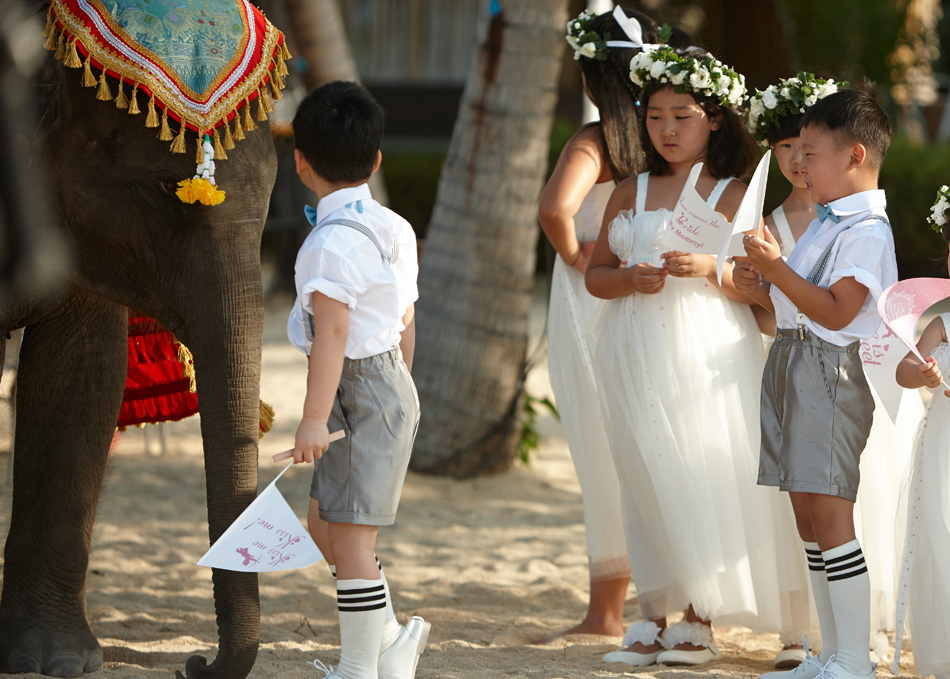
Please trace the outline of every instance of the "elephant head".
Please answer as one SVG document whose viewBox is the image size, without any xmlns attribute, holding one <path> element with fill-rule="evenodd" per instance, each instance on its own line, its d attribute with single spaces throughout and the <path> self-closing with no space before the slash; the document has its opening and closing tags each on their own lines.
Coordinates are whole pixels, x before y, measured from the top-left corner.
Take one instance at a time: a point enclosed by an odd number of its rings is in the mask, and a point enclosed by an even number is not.
<svg viewBox="0 0 950 679">
<path fill-rule="evenodd" d="M 0 601 L 0 672 L 40 672 L 56 676 L 76 676 L 101 666 L 102 654 L 85 618 L 85 569 L 96 502 L 124 383 L 126 307 L 156 318 L 190 348 L 194 359 L 204 449 L 210 540 L 215 541 L 257 495 L 260 364 L 264 315 L 259 254 L 261 235 L 276 171 L 276 155 L 267 123 L 261 122 L 218 163 L 216 179 L 228 196 L 221 205 L 186 204 L 176 196 L 179 181 L 195 174 L 196 133 L 186 132 L 188 153 L 176 154 L 143 123 L 144 115 L 131 115 L 112 101 L 96 101 L 95 91 L 83 86 L 83 70 L 66 70 L 54 62 L 56 77 L 47 89 L 46 116 L 36 158 L 46 158 L 53 215 L 72 252 L 69 286 L 53 300 L 20 299 L 0 309 L 1 329 L 26 326 L 19 373 L 13 514 L 5 551 L 4 589 Z M 213 583 L 219 634 L 218 657 L 209 665 L 198 655 L 187 661 L 187 677 L 244 678 L 255 662 L 260 634 L 259 595 L 256 575 L 214 570 Z M 42 564 L 36 551 L 70 555 L 64 567 Z M 50 484 L 50 455 L 62 457 L 55 480 Z M 68 382 L 75 375 L 84 375 L 82 390 L 73 391 Z M 62 431 L 50 431 L 50 418 L 62 420 Z M 102 78 L 114 95 L 117 80 Z"/>
</svg>

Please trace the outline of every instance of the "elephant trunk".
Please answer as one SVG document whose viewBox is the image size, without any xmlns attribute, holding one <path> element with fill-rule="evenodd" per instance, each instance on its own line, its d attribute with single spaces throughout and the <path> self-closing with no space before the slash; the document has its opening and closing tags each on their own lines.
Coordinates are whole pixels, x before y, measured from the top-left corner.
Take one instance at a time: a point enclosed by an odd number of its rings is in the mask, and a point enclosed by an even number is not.
<svg viewBox="0 0 950 679">
<path fill-rule="evenodd" d="M 197 310 L 202 317 L 185 319 L 185 328 L 176 333 L 193 353 L 204 449 L 210 542 L 214 543 L 256 497 L 258 484 L 258 456 L 260 369 L 263 327 L 263 299 L 258 251 L 247 248 L 246 256 L 238 256 L 232 251 L 206 265 L 209 279 L 191 292 L 211 302 Z M 213 569 L 215 607 L 219 633 L 218 655 L 210 666 L 201 656 L 190 657 L 186 669 L 188 679 L 244 679 L 256 660 L 260 636 L 260 610 L 257 574 Z"/>
</svg>

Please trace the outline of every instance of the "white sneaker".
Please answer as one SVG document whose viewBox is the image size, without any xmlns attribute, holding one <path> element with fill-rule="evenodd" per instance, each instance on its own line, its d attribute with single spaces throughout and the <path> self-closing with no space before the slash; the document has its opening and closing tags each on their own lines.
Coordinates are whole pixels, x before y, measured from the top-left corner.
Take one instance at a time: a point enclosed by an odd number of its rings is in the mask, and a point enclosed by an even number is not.
<svg viewBox="0 0 950 679">
<path fill-rule="evenodd" d="M 332 665 L 326 665 L 318 659 L 309 662 L 307 664 L 324 673 L 323 679 L 342 679 L 341 675 L 335 673 Z"/>
<path fill-rule="evenodd" d="M 404 626 L 395 642 L 379 656 L 378 665 L 379 679 L 413 679 L 415 675 L 418 661 L 425 648 L 431 627 L 431 623 L 425 622 L 420 616 L 414 616 Z"/>
<path fill-rule="evenodd" d="M 872 666 L 870 670 L 863 674 L 854 674 L 846 670 L 838 664 L 833 658 L 824 666 L 822 672 L 817 675 L 823 679 L 867 679 L 875 677 L 876 666 Z"/>
</svg>

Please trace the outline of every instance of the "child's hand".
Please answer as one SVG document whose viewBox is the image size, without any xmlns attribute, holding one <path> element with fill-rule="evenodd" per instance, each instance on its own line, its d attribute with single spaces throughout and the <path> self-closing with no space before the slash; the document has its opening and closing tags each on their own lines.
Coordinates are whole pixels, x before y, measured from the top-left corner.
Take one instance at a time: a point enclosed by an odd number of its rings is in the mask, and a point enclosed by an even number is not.
<svg viewBox="0 0 950 679">
<path fill-rule="evenodd" d="M 742 240 L 750 263 L 767 279 L 769 274 L 778 263 L 782 262 L 781 249 L 770 230 L 766 228 L 763 231 L 764 239 L 756 235 L 746 235 Z"/>
<path fill-rule="evenodd" d="M 704 255 L 679 251 L 670 251 L 660 255 L 664 262 L 664 269 L 668 271 L 670 275 L 681 278 L 700 277 L 707 277 L 716 274 L 716 259 L 710 255 Z"/>
<path fill-rule="evenodd" d="M 750 295 L 755 293 L 763 283 L 762 276 L 746 258 L 740 259 L 736 259 L 732 273 L 734 285 L 739 292 Z"/>
<path fill-rule="evenodd" d="M 293 454 L 295 464 L 303 462 L 313 462 L 321 458 L 329 446 L 329 434 L 326 422 L 309 418 L 303 418 L 296 432 Z"/>
<path fill-rule="evenodd" d="M 625 269 L 629 274 L 636 291 L 645 294 L 655 294 L 659 292 L 663 289 L 668 273 L 665 269 L 659 268 L 647 263 L 639 263 Z"/>
<path fill-rule="evenodd" d="M 925 386 L 932 389 L 939 387 L 943 381 L 942 376 L 936 361 L 932 356 L 926 356 L 926 362 L 918 365 L 919 375 Z M 950 391 L 945 391 L 945 395 L 950 396 Z"/>
<path fill-rule="evenodd" d="M 579 241 L 579 252 L 577 257 L 571 266 L 583 274 L 586 273 L 587 268 L 596 243 L 596 241 Z"/>
</svg>

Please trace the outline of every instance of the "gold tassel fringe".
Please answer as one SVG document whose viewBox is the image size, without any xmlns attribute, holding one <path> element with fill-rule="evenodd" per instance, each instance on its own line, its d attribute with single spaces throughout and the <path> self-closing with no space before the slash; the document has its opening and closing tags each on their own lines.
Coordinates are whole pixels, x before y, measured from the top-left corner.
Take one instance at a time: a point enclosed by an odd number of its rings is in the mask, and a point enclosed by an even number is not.
<svg viewBox="0 0 950 679">
<path fill-rule="evenodd" d="M 183 344 L 178 341 L 177 357 L 182 366 L 183 372 L 183 377 L 190 379 L 189 393 L 196 393 L 196 385 L 194 365 L 193 360 L 193 356 L 188 348 Z"/>
<path fill-rule="evenodd" d="M 82 83 L 84 87 L 95 87 L 97 83 L 96 79 L 91 71 L 90 54 L 87 54 L 84 66 L 84 71 Z"/>
<path fill-rule="evenodd" d="M 106 71 L 104 70 L 100 73 L 99 84 L 99 88 L 97 94 L 97 99 L 101 101 L 109 101 L 113 99 L 112 94 L 106 79 Z"/>
<path fill-rule="evenodd" d="M 58 61 L 62 62 L 65 60 L 66 52 L 65 50 L 64 33 L 60 32 L 57 41 L 56 51 L 54 56 Z"/>
<path fill-rule="evenodd" d="M 245 115 L 244 120 L 243 127 L 246 132 L 252 131 L 257 128 L 253 121 L 251 114 L 249 98 L 245 98 Z"/>
<path fill-rule="evenodd" d="M 129 107 L 129 102 L 124 92 L 123 82 L 123 78 L 120 74 L 119 81 L 119 87 L 118 92 L 115 99 L 116 103 L 116 107 L 120 109 L 125 109 Z"/>
<path fill-rule="evenodd" d="M 204 162 L 203 141 L 203 136 L 199 131 L 197 140 L 196 163 L 200 165 Z"/>
<path fill-rule="evenodd" d="M 286 44 L 286 38 L 281 44 L 281 54 L 282 58 L 286 60 L 292 58 L 288 48 Z"/>
<path fill-rule="evenodd" d="M 169 126 L 168 121 L 168 117 L 167 110 L 164 110 L 163 113 L 160 132 L 159 136 L 159 140 L 164 141 L 170 141 L 174 138 Z M 183 148 L 180 152 L 184 152 Z"/>
<path fill-rule="evenodd" d="M 269 82 L 271 91 L 272 98 L 276 101 L 281 99 L 282 96 L 277 78 L 275 74 Z"/>
<path fill-rule="evenodd" d="M 140 113 L 140 110 L 137 101 L 137 96 L 138 83 L 134 83 L 133 86 L 129 101 L 128 113 L 131 115 L 136 115 Z"/>
<path fill-rule="evenodd" d="M 225 150 L 221 143 L 218 128 L 213 128 L 213 144 L 215 160 L 221 159 L 225 160 L 228 158 Z"/>
<path fill-rule="evenodd" d="M 272 406 L 260 399 L 259 404 L 259 438 L 272 429 L 275 417 L 275 412 Z"/>
<path fill-rule="evenodd" d="M 78 39 L 74 38 L 70 43 L 70 45 L 67 51 L 67 56 L 64 65 L 69 68 L 81 68 L 83 65 L 78 55 L 77 44 Z"/>
<path fill-rule="evenodd" d="M 225 117 L 223 124 L 225 130 L 225 134 L 223 142 L 223 147 L 225 151 L 234 149 L 235 147 L 234 139 L 233 139 L 229 122 Z"/>
<path fill-rule="evenodd" d="M 46 22 L 44 29 L 43 37 L 49 38 L 54 28 L 54 22 L 52 8 L 48 12 Z"/>
<path fill-rule="evenodd" d="M 260 92 L 259 96 L 261 97 L 265 112 L 269 113 L 273 111 L 273 109 L 268 91 L 267 85 L 262 85 L 260 88 Z"/>
<path fill-rule="evenodd" d="M 262 122 L 267 120 L 267 105 L 264 100 L 263 93 L 262 95 L 263 89 L 258 93 L 258 106 L 257 111 L 256 120 Z"/>
<path fill-rule="evenodd" d="M 57 32 L 55 24 L 52 24 L 45 43 L 44 44 L 44 48 L 50 51 L 53 51 L 57 50 Z"/>
<path fill-rule="evenodd" d="M 233 139 L 236 141 L 242 141 L 245 137 L 243 127 L 242 127 L 240 114 L 236 108 L 233 113 L 234 131 Z"/>
<path fill-rule="evenodd" d="M 275 69 L 279 76 L 285 77 L 289 75 L 289 72 L 284 59 L 282 55 L 279 52 L 276 57 L 276 62 Z"/>
<path fill-rule="evenodd" d="M 159 127 L 159 122 L 155 106 L 155 95 L 152 93 L 147 106 L 148 110 L 145 126 L 148 128 L 152 128 Z"/>
<path fill-rule="evenodd" d="M 182 121 L 179 134 L 174 139 L 171 145 L 170 149 L 172 153 L 185 153 L 186 149 L 186 138 L 185 134 L 186 130 L 186 126 Z"/>
</svg>

